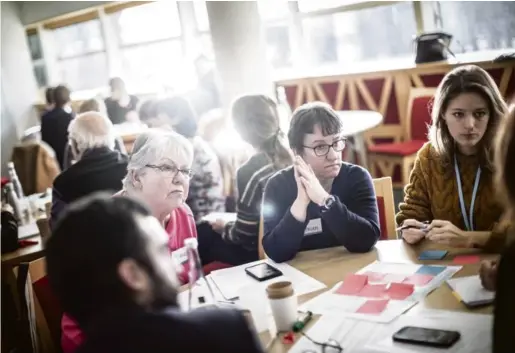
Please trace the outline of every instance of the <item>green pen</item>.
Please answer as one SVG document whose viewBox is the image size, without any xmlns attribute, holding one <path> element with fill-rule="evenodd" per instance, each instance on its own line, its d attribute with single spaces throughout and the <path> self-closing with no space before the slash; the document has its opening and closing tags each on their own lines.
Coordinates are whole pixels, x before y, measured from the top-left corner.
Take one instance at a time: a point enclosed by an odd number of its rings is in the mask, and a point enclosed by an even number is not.
<svg viewBox="0 0 515 353">
<path fill-rule="evenodd" d="M 309 312 L 301 313 L 297 320 L 294 324 L 292 328 L 293 330 L 293 332 L 297 333 L 301 331 L 312 318 L 313 314 L 311 311 L 307 311 Z"/>
</svg>

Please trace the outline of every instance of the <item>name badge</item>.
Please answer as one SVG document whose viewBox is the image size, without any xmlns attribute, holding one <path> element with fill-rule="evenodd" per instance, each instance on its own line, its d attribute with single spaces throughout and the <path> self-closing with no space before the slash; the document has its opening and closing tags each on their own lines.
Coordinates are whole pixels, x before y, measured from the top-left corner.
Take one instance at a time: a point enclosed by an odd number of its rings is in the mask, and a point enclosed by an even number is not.
<svg viewBox="0 0 515 353">
<path fill-rule="evenodd" d="M 183 247 L 172 252 L 171 254 L 174 261 L 178 264 L 183 265 L 187 262 L 188 258 L 187 249 L 184 247 Z"/>
<path fill-rule="evenodd" d="M 304 234 L 304 236 L 307 236 L 321 233 L 322 231 L 322 225 L 321 218 L 317 218 L 309 221 L 306 227 Z"/>
</svg>

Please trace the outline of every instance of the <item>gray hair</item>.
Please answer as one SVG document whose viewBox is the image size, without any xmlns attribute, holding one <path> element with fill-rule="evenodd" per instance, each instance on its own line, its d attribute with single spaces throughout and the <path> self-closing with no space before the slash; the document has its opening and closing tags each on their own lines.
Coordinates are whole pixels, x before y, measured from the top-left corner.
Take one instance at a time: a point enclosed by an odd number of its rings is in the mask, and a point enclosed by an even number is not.
<svg viewBox="0 0 515 353">
<path fill-rule="evenodd" d="M 182 157 L 188 160 L 190 166 L 193 161 L 193 145 L 184 137 L 175 132 L 155 129 L 149 129 L 137 137 L 133 145 L 132 153 L 127 168 L 127 174 L 123 181 L 123 186 L 125 190 L 134 189 L 134 176 L 148 165 L 156 162 L 164 158 L 168 158 L 174 161 L 178 157 Z"/>
<path fill-rule="evenodd" d="M 87 112 L 78 115 L 75 119 L 72 120 L 68 128 L 70 142 L 79 154 L 83 153 L 85 150 L 98 147 L 107 147 L 113 149 L 115 145 L 115 136 L 112 122 L 103 114 L 96 112 Z"/>
</svg>

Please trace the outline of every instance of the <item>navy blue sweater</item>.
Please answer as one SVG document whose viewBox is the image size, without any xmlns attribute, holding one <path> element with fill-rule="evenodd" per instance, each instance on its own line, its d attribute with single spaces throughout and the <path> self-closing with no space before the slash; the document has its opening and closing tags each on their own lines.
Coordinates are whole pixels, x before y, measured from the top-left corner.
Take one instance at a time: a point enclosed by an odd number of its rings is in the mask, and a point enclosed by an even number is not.
<svg viewBox="0 0 515 353">
<path fill-rule="evenodd" d="M 292 167 L 280 171 L 271 178 L 266 185 L 263 208 L 264 224 L 264 231 L 263 246 L 266 253 L 271 259 L 277 262 L 283 262 L 293 259 L 298 251 L 344 246 L 349 252 L 367 252 L 371 250 L 380 236 L 380 230 L 376 197 L 371 177 L 367 170 L 357 165 L 343 163 L 339 174 L 334 180 L 330 194 L 336 198 L 336 202 L 327 210 L 322 211 L 321 207 L 311 202 L 308 206 L 306 222 L 298 222 L 291 213 L 290 208 L 297 196 L 297 189 Z M 310 220 L 321 219 L 322 230 L 316 234 L 304 235 L 307 226 Z"/>
</svg>

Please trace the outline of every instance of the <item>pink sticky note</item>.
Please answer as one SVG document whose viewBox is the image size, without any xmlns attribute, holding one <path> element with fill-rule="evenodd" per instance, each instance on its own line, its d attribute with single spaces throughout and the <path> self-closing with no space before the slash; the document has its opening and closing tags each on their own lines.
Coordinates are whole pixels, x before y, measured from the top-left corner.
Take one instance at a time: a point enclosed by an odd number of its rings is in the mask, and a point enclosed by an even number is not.
<svg viewBox="0 0 515 353">
<path fill-rule="evenodd" d="M 430 275 L 420 274 L 415 274 L 406 278 L 402 283 L 408 284 L 412 284 L 416 286 L 423 286 L 431 282 L 434 277 L 435 276 Z"/>
<path fill-rule="evenodd" d="M 479 262 L 480 260 L 480 256 L 476 255 L 462 255 L 458 256 L 455 256 L 453 260 L 453 263 L 458 264 L 474 264 Z"/>
<path fill-rule="evenodd" d="M 371 282 L 381 282 L 384 278 L 386 274 L 382 273 L 372 272 L 369 271 L 362 274 L 365 275 L 368 277 L 368 281 Z"/>
<path fill-rule="evenodd" d="M 387 283 L 393 283 L 393 282 L 397 283 L 401 283 L 406 279 L 406 275 L 400 274 L 386 274 L 382 281 L 382 282 Z"/>
<path fill-rule="evenodd" d="M 373 298 L 381 298 L 385 295 L 387 284 L 368 284 L 363 287 L 363 288 L 357 295 L 359 296 Z"/>
<path fill-rule="evenodd" d="M 382 300 L 369 300 L 364 303 L 356 312 L 356 313 L 367 314 L 373 314 L 377 315 L 382 313 L 385 309 L 388 304 L 389 300 L 388 299 L 384 299 Z"/>
<path fill-rule="evenodd" d="M 390 283 L 390 287 L 387 289 L 386 294 L 390 299 L 403 300 L 404 300 L 410 296 L 414 291 L 414 285 L 412 284 L 400 283 Z"/>
<path fill-rule="evenodd" d="M 337 289 L 335 293 L 339 294 L 350 295 L 355 295 L 359 293 L 368 282 L 368 277 L 364 275 L 351 274 L 346 276 L 342 285 Z"/>
</svg>

